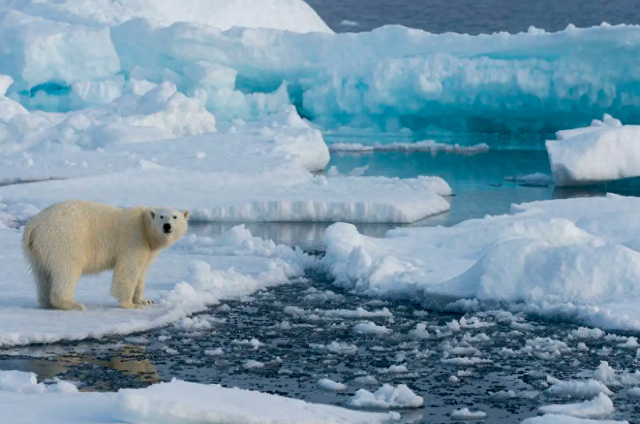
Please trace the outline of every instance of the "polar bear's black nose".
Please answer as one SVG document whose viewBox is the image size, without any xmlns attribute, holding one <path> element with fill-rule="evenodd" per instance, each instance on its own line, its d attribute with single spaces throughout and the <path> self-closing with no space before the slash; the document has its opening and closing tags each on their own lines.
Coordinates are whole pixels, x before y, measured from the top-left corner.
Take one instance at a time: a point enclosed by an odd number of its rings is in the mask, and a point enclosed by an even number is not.
<svg viewBox="0 0 640 424">
<path fill-rule="evenodd" d="M 171 231 L 171 224 L 167 223 L 166 222 L 163 226 L 163 229 L 165 233 L 167 233 Z"/>
</svg>

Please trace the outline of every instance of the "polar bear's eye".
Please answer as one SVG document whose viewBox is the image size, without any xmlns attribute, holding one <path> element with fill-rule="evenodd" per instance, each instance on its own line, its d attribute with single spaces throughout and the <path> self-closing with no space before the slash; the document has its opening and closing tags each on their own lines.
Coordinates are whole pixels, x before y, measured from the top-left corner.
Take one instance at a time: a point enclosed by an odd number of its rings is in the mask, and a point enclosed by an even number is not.
<svg viewBox="0 0 640 424">
<path fill-rule="evenodd" d="M 164 216 L 162 215 L 159 217 L 162 219 L 164 219 Z"/>
<path fill-rule="evenodd" d="M 173 219 L 177 219 L 177 215 L 176 217 L 174 214 Z"/>
</svg>

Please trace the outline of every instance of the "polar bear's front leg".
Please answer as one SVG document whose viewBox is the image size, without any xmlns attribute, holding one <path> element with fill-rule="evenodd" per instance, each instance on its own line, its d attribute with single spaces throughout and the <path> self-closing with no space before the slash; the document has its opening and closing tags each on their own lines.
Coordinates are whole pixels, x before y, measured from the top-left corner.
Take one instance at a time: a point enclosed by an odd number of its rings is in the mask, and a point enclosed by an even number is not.
<svg viewBox="0 0 640 424">
<path fill-rule="evenodd" d="M 127 257 L 118 258 L 114 270 L 111 291 L 112 295 L 117 299 L 121 307 L 127 309 L 142 308 L 142 306 L 133 302 L 135 292 L 138 286 L 141 272 L 139 269 L 139 263 L 134 254 Z"/>
<path fill-rule="evenodd" d="M 139 277 L 138 282 L 135 289 L 133 297 L 133 303 L 136 305 L 140 305 L 144 306 L 153 304 L 154 302 L 152 300 L 144 299 L 143 297 L 144 287 L 145 289 L 146 272 L 143 272 L 141 276 Z"/>
</svg>

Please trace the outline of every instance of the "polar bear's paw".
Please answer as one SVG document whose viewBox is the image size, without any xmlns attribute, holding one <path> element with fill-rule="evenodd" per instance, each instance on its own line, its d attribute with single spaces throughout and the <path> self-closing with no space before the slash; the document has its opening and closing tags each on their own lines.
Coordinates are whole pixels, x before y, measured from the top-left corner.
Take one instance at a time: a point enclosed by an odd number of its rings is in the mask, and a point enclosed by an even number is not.
<svg viewBox="0 0 640 424">
<path fill-rule="evenodd" d="M 154 304 L 154 301 L 152 300 L 146 299 L 142 299 L 135 304 L 139 305 L 146 306 Z"/>
<path fill-rule="evenodd" d="M 56 300 L 58 301 L 53 301 L 51 302 L 51 306 L 55 309 L 65 310 L 69 311 L 70 310 L 75 310 L 82 311 L 86 310 L 85 306 L 81 303 L 76 302 L 72 301 L 62 301 Z"/>
</svg>

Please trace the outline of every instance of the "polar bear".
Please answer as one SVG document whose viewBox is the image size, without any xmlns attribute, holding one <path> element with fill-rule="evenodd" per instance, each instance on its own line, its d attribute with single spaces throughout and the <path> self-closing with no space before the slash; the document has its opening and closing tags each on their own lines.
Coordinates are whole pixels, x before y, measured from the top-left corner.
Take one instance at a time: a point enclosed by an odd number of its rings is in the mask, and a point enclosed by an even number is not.
<svg viewBox="0 0 640 424">
<path fill-rule="evenodd" d="M 124 209 L 85 200 L 71 200 L 49 206 L 33 217 L 26 225 L 22 239 L 23 250 L 37 286 L 38 303 L 40 307 L 68 310 L 85 310 L 84 305 L 74 301 L 74 294 L 79 278 L 84 275 L 95 274 L 108 270 L 113 270 L 111 293 L 119 302 L 122 308 L 140 308 L 153 302 L 143 298 L 146 271 L 161 249 L 170 247 L 186 233 L 188 226 L 189 211 L 181 212 L 172 208 L 155 208 L 139 206 Z"/>
</svg>

